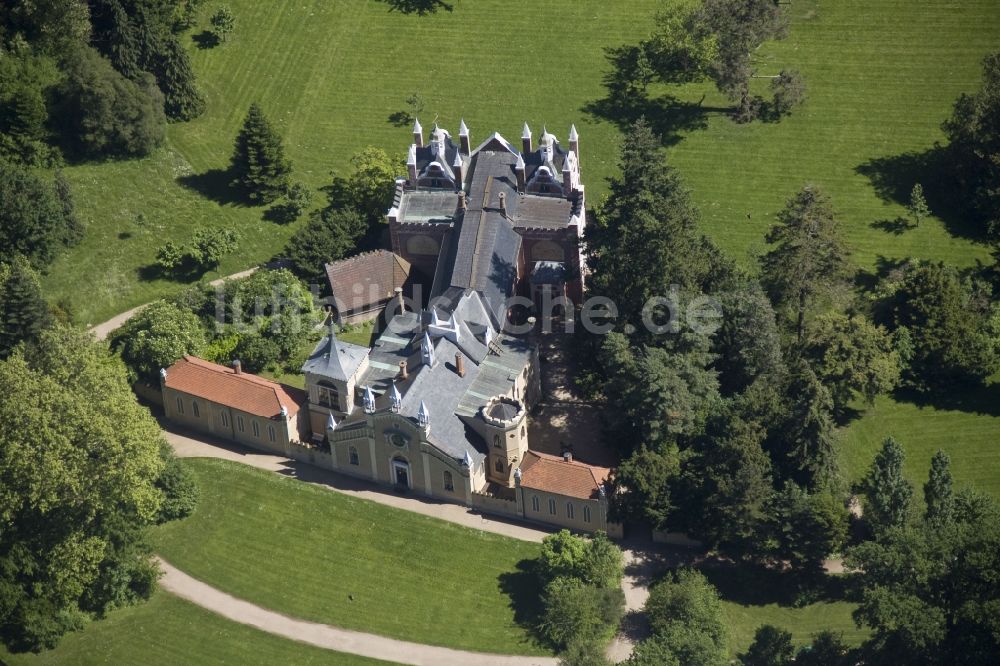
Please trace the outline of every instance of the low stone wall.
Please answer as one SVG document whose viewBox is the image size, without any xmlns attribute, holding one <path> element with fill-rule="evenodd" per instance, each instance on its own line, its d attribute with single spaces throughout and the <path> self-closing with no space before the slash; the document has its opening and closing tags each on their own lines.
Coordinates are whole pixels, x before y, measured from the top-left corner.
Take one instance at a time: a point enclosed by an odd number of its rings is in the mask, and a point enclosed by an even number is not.
<svg viewBox="0 0 1000 666">
<path fill-rule="evenodd" d="M 698 548 L 702 547 L 701 542 L 691 538 L 687 535 L 683 533 L 663 531 L 658 531 L 654 530 L 652 536 L 654 543 L 659 543 L 683 547 Z"/>
<path fill-rule="evenodd" d="M 472 492 L 472 507 L 487 513 L 520 517 L 515 500 L 508 500 L 479 493 Z"/>
<path fill-rule="evenodd" d="M 162 392 L 159 385 L 148 384 L 141 381 L 136 381 L 132 386 L 133 392 L 142 400 L 159 407 L 163 406 Z"/>
<path fill-rule="evenodd" d="M 317 448 L 294 442 L 290 442 L 287 447 L 287 455 L 291 458 L 297 461 L 306 463 L 329 470 L 333 469 L 332 457 L 330 453 Z"/>
</svg>

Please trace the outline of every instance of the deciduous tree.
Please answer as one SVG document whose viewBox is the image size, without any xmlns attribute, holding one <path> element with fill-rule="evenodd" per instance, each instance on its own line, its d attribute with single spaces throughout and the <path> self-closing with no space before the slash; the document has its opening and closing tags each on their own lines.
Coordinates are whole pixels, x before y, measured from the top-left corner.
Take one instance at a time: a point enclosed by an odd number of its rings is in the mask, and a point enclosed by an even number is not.
<svg viewBox="0 0 1000 666">
<path fill-rule="evenodd" d="M 720 666 L 728 663 L 727 646 L 728 634 L 722 613 L 721 603 L 717 592 L 701 573 L 690 569 L 680 569 L 665 578 L 651 588 L 645 607 L 653 635 L 650 640 L 660 645 L 654 650 L 659 653 L 673 655 L 680 664 L 703 664 L 707 666 Z"/>
<path fill-rule="evenodd" d="M 787 666 L 794 662 L 794 648 L 792 644 L 792 633 L 767 623 L 758 627 L 755 632 L 754 639 L 746 653 L 740 656 L 740 663 L 744 666 Z"/>
<path fill-rule="evenodd" d="M 198 355 L 207 342 L 204 326 L 194 314 L 165 301 L 157 301 L 143 308 L 113 333 L 110 339 L 112 348 L 118 351 L 135 378 L 150 382 L 159 382 L 159 371 L 168 367 L 185 355 Z"/>
</svg>

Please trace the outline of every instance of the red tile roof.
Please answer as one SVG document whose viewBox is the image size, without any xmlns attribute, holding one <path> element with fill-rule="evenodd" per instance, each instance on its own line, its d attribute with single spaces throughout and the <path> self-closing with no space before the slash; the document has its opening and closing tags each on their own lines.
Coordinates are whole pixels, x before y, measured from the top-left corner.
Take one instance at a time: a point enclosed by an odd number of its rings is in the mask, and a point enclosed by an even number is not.
<svg viewBox="0 0 1000 666">
<path fill-rule="evenodd" d="M 354 310 L 364 310 L 392 297 L 396 288 L 402 288 L 409 275 L 410 263 L 388 250 L 376 250 L 328 264 L 325 267 L 336 309 L 342 313 Z M 356 290 L 356 285 L 361 285 L 361 290 Z"/>
<path fill-rule="evenodd" d="M 246 372 L 238 374 L 232 369 L 192 356 L 186 356 L 168 368 L 164 385 L 169 388 L 257 416 L 272 418 L 279 416 L 281 407 L 285 407 L 290 416 L 295 415 L 308 398 L 305 391 L 285 385 Z"/>
<path fill-rule="evenodd" d="M 611 471 L 607 468 L 589 465 L 578 461 L 566 461 L 560 457 L 528 450 L 520 467 L 522 475 L 521 486 L 542 491 L 585 499 L 592 499 L 598 495 L 600 486 L 606 481 Z"/>
</svg>

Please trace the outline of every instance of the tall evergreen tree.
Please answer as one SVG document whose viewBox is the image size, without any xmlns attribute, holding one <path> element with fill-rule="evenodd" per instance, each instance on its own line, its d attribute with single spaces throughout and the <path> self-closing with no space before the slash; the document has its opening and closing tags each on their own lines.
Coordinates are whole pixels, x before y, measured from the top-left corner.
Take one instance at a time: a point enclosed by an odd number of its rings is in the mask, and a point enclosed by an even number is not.
<svg viewBox="0 0 1000 666">
<path fill-rule="evenodd" d="M 712 252 L 696 231 L 697 212 L 676 170 L 666 164 L 657 139 L 646 122 L 640 118 L 625 135 L 620 161 L 621 175 L 610 182 L 611 193 L 588 228 L 589 264 L 593 270 L 592 292 L 615 300 L 622 322 L 630 323 L 642 331 L 641 313 L 650 297 L 667 297 L 673 284 L 684 292 L 708 289 L 707 282 L 729 273 L 731 269 L 722 257 Z"/>
<path fill-rule="evenodd" d="M 932 458 L 928 481 L 924 486 L 924 494 L 926 505 L 926 512 L 925 517 L 928 523 L 935 526 L 940 526 L 952 520 L 954 501 L 952 485 L 952 477 L 950 469 L 950 458 L 945 452 L 938 450 Z"/>
<path fill-rule="evenodd" d="M 187 51 L 173 35 L 163 37 L 152 68 L 164 97 L 164 108 L 168 117 L 178 120 L 186 121 L 198 117 L 205 111 L 206 105 L 204 97 L 195 85 L 195 77 Z"/>
<path fill-rule="evenodd" d="M 281 138 L 263 112 L 259 104 L 252 103 L 236 140 L 232 159 L 233 185 L 243 190 L 251 201 L 257 203 L 269 203 L 284 194 L 288 188 L 291 165 L 285 156 Z"/>
<path fill-rule="evenodd" d="M 835 426 L 833 419 L 833 401 L 829 392 L 805 361 L 799 360 L 792 363 L 792 369 L 785 393 L 786 414 L 780 426 L 772 435 L 771 440 L 779 442 L 772 453 L 779 478 L 793 480 L 811 490 L 834 478 L 837 474 Z"/>
<path fill-rule="evenodd" d="M 829 198 L 814 186 L 808 185 L 787 202 L 786 208 L 778 214 L 779 225 L 773 226 L 767 236 L 767 241 L 774 246 L 762 259 L 763 283 L 776 306 L 792 313 L 797 338 L 800 343 L 804 335 L 807 312 L 817 299 L 834 291 L 837 286 L 844 284 L 847 271 L 848 250 L 839 232 L 839 227 Z"/>
<path fill-rule="evenodd" d="M 49 327 L 52 320 L 39 283 L 38 276 L 24 257 L 17 255 L 12 260 L 9 272 L 0 287 L 0 305 L 3 313 L 0 322 L 0 358 L 6 358 L 20 342 L 36 340 L 41 331 Z"/>
<path fill-rule="evenodd" d="M 882 534 L 891 528 L 904 526 L 909 517 L 913 488 L 909 481 L 903 476 L 904 450 L 893 438 L 889 437 L 884 441 L 883 446 L 876 456 L 864 482 L 864 490 L 866 501 L 864 508 L 864 515 L 877 534 Z"/>
</svg>

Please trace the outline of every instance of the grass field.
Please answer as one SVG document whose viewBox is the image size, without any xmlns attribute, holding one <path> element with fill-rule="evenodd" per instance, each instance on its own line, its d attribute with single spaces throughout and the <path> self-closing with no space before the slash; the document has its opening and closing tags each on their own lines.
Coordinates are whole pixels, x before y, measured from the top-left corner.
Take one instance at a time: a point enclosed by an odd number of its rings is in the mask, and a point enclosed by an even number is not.
<svg viewBox="0 0 1000 666">
<path fill-rule="evenodd" d="M 795 645 L 809 644 L 814 634 L 823 630 L 830 630 L 843 635 L 845 642 L 851 645 L 859 645 L 868 635 L 867 630 L 858 629 L 850 616 L 856 605 L 846 602 L 821 602 L 798 608 L 774 604 L 758 605 L 744 605 L 723 601 L 723 613 L 729 632 L 729 643 L 731 654 L 735 655 L 745 651 L 752 642 L 757 628 L 764 624 L 769 624 L 791 631 Z"/>
<path fill-rule="evenodd" d="M 241 252 L 224 260 L 218 273 L 226 274 L 273 256 L 294 229 L 262 221 L 261 210 L 232 204 L 223 184 L 232 141 L 250 102 L 258 99 L 284 134 L 296 177 L 315 189 L 328 181 L 330 169 L 344 169 L 352 153 L 368 144 L 402 155 L 409 140 L 409 127 L 394 127 L 388 116 L 405 108 L 405 98 L 415 91 L 425 99 L 424 124 L 428 129 L 435 117 L 452 130 L 464 116 L 477 142 L 495 129 L 517 138 L 523 119 L 564 137 L 571 121 L 580 129 L 584 178 L 596 203 L 616 165 L 617 124 L 586 110 L 603 98 L 604 47 L 634 41 L 646 35 L 657 0 L 631 0 L 627 5 L 589 0 L 562 0 L 513 6 L 500 0 L 456 2 L 455 10 L 422 17 L 391 12 L 377 0 L 275 0 L 267 3 L 233 0 L 237 29 L 230 43 L 204 50 L 191 43 L 194 65 L 210 105 L 206 115 L 190 123 L 169 126 L 167 147 L 146 160 L 74 166 L 66 170 L 89 230 L 86 240 L 55 263 L 44 285 L 52 300 L 72 299 L 81 322 L 94 323 L 180 286 L 160 279 L 139 279 L 165 239 L 185 240 L 200 226 L 234 226 L 242 232 Z M 874 160 L 930 148 L 941 136 L 939 126 L 956 95 L 977 85 L 980 57 L 1000 39 L 993 0 L 916 4 L 902 0 L 818 2 L 807 0 L 790 5 L 793 21 L 789 40 L 761 48 L 763 75 L 787 66 L 801 69 L 810 87 L 807 104 L 780 124 L 734 125 L 720 113 L 704 112 L 722 102 L 707 83 L 669 91 L 683 102 L 696 102 L 707 92 L 703 109 L 695 109 L 679 127 L 677 114 L 663 114 L 656 124 L 677 141 L 667 157 L 683 172 L 703 212 L 705 229 L 726 249 L 741 259 L 760 250 L 763 233 L 786 198 L 807 179 L 831 192 L 861 266 L 872 267 L 880 257 L 925 256 L 965 265 L 986 257 L 985 249 L 961 237 L 962 229 L 947 213 L 899 236 L 869 225 L 901 214 L 900 205 L 883 200 L 860 168 Z"/>
<path fill-rule="evenodd" d="M 387 663 L 330 651 L 273 636 L 227 620 L 171 595 L 161 590 L 147 603 L 113 612 L 103 620 L 91 623 L 81 631 L 65 636 L 55 649 L 41 654 L 7 654 L 0 646 L 0 663 L 12 666 L 86 666 L 100 664 L 140 664 L 144 666 L 209 665 L 229 664 L 269 666 L 275 664 L 296 664 L 348 666 L 376 666 Z"/>
<path fill-rule="evenodd" d="M 425 643 L 486 652 L 545 654 L 516 622 L 511 600 L 531 599 L 538 591 L 524 588 L 528 576 L 517 571 L 517 562 L 538 556 L 539 545 L 496 536 L 346 496 L 231 462 L 197 459 L 184 462 L 194 471 L 202 494 L 198 509 L 191 518 L 159 527 L 155 535 L 156 552 L 183 571 L 233 595 L 290 616 Z"/>
<path fill-rule="evenodd" d="M 1000 382 L 995 381 L 987 389 L 970 396 L 952 396 L 951 405 L 925 405 L 882 397 L 856 422 L 845 430 L 841 444 L 841 461 L 845 478 L 851 482 L 861 480 L 887 435 L 894 437 L 906 450 L 905 473 L 916 489 L 915 502 L 922 508 L 922 486 L 926 482 L 931 458 L 939 448 L 950 454 L 955 488 L 971 485 L 1000 499 Z"/>
</svg>

